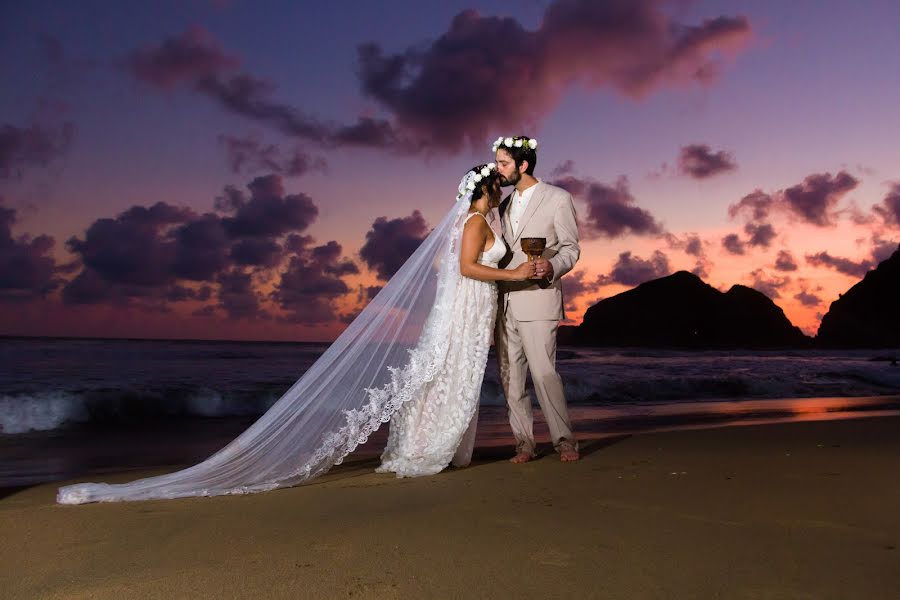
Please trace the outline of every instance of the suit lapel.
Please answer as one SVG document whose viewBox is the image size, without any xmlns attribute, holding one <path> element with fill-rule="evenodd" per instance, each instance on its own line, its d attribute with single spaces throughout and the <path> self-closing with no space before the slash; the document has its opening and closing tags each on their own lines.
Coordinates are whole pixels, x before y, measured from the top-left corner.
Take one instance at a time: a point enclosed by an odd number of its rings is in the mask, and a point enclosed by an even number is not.
<svg viewBox="0 0 900 600">
<path fill-rule="evenodd" d="M 501 219 L 501 233 L 507 245 L 510 245 L 509 240 L 512 234 L 511 225 L 509 218 L 509 207 L 511 202 L 512 194 L 509 194 L 501 203 L 499 207 L 499 211 Z"/>
<path fill-rule="evenodd" d="M 512 245 L 516 243 L 520 237 L 525 227 L 543 200 L 546 192 L 545 186 L 540 182 L 538 182 L 526 209 L 525 212 L 520 219 L 518 228 L 512 241 Z"/>
</svg>

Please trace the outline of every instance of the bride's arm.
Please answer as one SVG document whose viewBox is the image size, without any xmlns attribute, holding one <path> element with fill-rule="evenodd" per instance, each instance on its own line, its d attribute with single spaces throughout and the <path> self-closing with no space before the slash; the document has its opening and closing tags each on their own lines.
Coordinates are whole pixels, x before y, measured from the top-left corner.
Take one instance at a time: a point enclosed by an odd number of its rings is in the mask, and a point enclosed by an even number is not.
<svg viewBox="0 0 900 600">
<path fill-rule="evenodd" d="M 460 275 L 483 281 L 521 281 L 534 276 L 534 263 L 526 262 L 513 270 L 500 269 L 486 266 L 478 263 L 478 258 L 488 238 L 492 233 L 484 220 L 479 218 L 468 220 L 464 227 L 460 250 Z"/>
</svg>

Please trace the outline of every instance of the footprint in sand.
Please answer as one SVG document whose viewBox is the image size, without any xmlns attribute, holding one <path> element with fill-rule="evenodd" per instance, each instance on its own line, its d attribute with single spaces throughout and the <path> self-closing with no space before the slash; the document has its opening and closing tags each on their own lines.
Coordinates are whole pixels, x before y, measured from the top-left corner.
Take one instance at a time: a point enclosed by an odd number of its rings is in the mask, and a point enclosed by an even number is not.
<svg viewBox="0 0 900 600">
<path fill-rule="evenodd" d="M 544 551 L 533 557 L 533 559 L 540 564 L 550 566 L 566 567 L 570 565 L 570 554 L 557 549 L 550 549 Z"/>
</svg>

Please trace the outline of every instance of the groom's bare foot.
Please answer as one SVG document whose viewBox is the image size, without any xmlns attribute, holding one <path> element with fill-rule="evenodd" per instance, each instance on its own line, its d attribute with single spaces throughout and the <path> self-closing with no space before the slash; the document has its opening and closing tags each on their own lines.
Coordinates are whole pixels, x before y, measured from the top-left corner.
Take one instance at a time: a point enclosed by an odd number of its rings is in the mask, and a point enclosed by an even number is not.
<svg viewBox="0 0 900 600">
<path fill-rule="evenodd" d="M 520 464 L 528 462 L 535 458 L 533 454 L 524 452 L 520 452 L 510 459 L 510 462 L 516 464 Z"/>
<path fill-rule="evenodd" d="M 572 444 L 564 442 L 559 445 L 559 449 L 558 447 L 561 462 L 573 462 L 580 459 L 580 455 L 577 449 Z"/>
</svg>

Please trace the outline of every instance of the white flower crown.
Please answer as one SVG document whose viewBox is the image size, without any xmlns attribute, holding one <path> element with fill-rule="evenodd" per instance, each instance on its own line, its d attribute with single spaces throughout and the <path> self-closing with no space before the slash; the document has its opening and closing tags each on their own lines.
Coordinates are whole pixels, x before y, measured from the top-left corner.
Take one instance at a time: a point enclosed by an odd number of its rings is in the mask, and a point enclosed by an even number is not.
<svg viewBox="0 0 900 600">
<path fill-rule="evenodd" d="M 527 136 L 506 137 L 500 136 L 493 144 L 492 151 L 495 153 L 501 146 L 512 149 L 513 148 L 519 148 L 525 146 L 533 150 L 537 150 L 538 144 L 536 139 L 525 137 Z"/>
<path fill-rule="evenodd" d="M 458 199 L 475 190 L 476 186 L 485 178 L 489 176 L 491 172 L 496 171 L 496 164 L 492 162 L 483 166 L 479 169 L 473 169 L 466 173 L 460 182 L 459 189 Z"/>
</svg>

